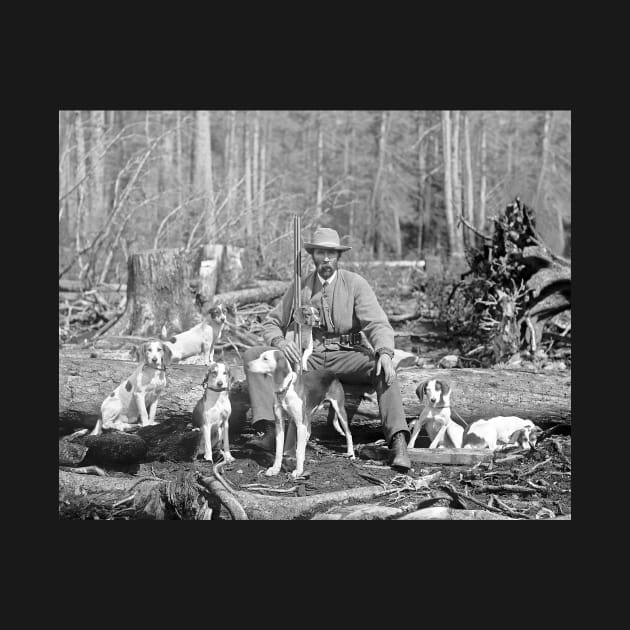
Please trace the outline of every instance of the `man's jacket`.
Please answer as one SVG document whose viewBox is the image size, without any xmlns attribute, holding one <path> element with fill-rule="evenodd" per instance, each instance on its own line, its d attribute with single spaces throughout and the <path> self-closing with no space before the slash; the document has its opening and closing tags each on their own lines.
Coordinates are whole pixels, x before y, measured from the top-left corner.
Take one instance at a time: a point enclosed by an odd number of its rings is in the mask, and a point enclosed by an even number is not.
<svg viewBox="0 0 630 630">
<path fill-rule="evenodd" d="M 338 269 L 330 304 L 332 321 L 335 335 L 363 332 L 375 350 L 384 348 L 394 351 L 394 332 L 372 289 L 364 278 L 357 274 L 343 269 Z M 276 338 L 284 335 L 292 323 L 294 282 L 293 281 L 279 303 L 268 315 L 263 322 L 263 338 L 268 345 Z M 310 304 L 313 290 L 316 282 L 316 272 L 311 272 L 301 281 L 301 296 L 302 304 Z"/>
</svg>

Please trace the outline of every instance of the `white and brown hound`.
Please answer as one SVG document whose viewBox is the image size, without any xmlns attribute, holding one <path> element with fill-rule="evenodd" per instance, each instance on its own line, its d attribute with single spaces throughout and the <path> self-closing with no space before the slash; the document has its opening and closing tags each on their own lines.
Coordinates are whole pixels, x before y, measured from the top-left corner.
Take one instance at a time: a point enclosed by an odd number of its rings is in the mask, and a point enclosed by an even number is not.
<svg viewBox="0 0 630 630">
<path fill-rule="evenodd" d="M 426 398 L 426 404 L 418 419 L 409 426 L 413 427 L 408 447 L 413 448 L 420 430 L 424 425 L 431 442 L 429 448 L 449 447 L 460 448 L 462 444 L 463 428 L 451 419 L 450 405 L 451 387 L 447 380 L 430 379 L 417 386 L 416 394 L 421 402 Z"/>
<path fill-rule="evenodd" d="M 214 360 L 214 345 L 220 337 L 226 321 L 226 315 L 220 303 L 208 311 L 208 315 L 203 321 L 192 328 L 169 338 L 167 334 L 166 326 L 163 326 L 161 333 L 162 338 L 171 350 L 173 362 L 181 362 L 196 355 L 201 355 L 206 366 Z"/>
<path fill-rule="evenodd" d="M 313 327 L 320 327 L 321 319 L 318 309 L 309 305 L 305 305 L 295 311 L 292 318 L 301 325 L 302 339 L 302 369 L 306 372 L 308 360 L 313 350 L 313 336 L 312 331 Z M 293 341 L 297 344 L 296 336 L 294 331 L 289 330 L 285 338 L 289 341 Z"/>
<path fill-rule="evenodd" d="M 464 448 L 487 448 L 495 450 L 512 445 L 517 445 L 526 450 L 535 448 L 541 429 L 530 420 L 512 416 L 507 417 L 499 416 L 487 420 L 481 419 L 474 422 L 464 431 L 462 444 Z"/>
<path fill-rule="evenodd" d="M 234 457 L 230 454 L 229 437 L 229 420 L 231 413 L 231 405 L 229 397 L 230 375 L 229 368 L 222 362 L 211 362 L 203 382 L 204 394 L 197 403 L 193 411 L 192 418 L 193 425 L 202 432 L 202 436 L 197 455 L 203 454 L 205 460 L 213 462 L 212 443 L 219 444 L 223 441 L 223 448 L 221 452 L 226 462 L 234 462 Z"/>
<path fill-rule="evenodd" d="M 293 371 L 283 352 L 276 350 L 268 350 L 261 353 L 259 357 L 249 362 L 248 367 L 250 371 L 269 375 L 271 386 L 275 394 L 274 405 L 276 443 L 274 464 L 264 473 L 268 476 L 274 476 L 280 472 L 284 447 L 284 422 L 285 416 L 295 425 L 297 437 L 296 454 L 296 469 L 290 474 L 294 479 L 300 477 L 304 471 L 305 451 L 311 428 L 311 420 L 314 413 L 322 407 L 325 401 L 329 401 L 335 412 L 334 428 L 341 434 L 345 436 L 347 445 L 346 456 L 355 459 L 352 438 L 345 409 L 345 397 L 343 387 L 332 370 L 320 370 L 308 371 L 300 375 Z"/>
<path fill-rule="evenodd" d="M 167 386 L 166 367 L 170 364 L 171 354 L 170 348 L 163 342 L 159 340 L 148 340 L 138 348 L 137 353 L 140 357 L 140 363 L 129 378 L 125 379 L 103 402 L 101 406 L 101 415 L 90 435 L 100 435 L 104 429 L 112 429 L 125 430 L 137 425 L 138 421 L 144 426 L 156 424 L 155 417 L 159 398 Z"/>
</svg>

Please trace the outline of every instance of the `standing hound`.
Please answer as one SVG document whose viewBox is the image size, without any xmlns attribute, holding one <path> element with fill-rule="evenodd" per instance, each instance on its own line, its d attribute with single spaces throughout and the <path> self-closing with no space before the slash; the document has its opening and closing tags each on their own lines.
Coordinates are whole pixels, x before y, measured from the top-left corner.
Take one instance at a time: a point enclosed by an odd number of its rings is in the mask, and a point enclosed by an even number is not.
<svg viewBox="0 0 630 630">
<path fill-rule="evenodd" d="M 492 450 L 496 450 L 510 445 L 515 444 L 526 450 L 535 448 L 541 429 L 530 420 L 524 419 L 514 416 L 507 417 L 499 416 L 488 420 L 480 419 L 471 424 L 463 434 L 463 448 L 488 448 Z"/>
<path fill-rule="evenodd" d="M 420 384 L 416 390 L 416 394 L 421 402 L 426 398 L 427 404 L 416 421 L 412 424 L 413 428 L 408 447 L 412 449 L 422 426 L 425 426 L 428 436 L 432 440 L 429 448 L 433 449 L 446 446 L 461 448 L 462 442 L 463 428 L 451 419 L 450 404 L 451 387 L 448 381 L 431 379 Z"/>
<path fill-rule="evenodd" d="M 166 367 L 170 364 L 171 356 L 170 348 L 163 342 L 158 340 L 149 340 L 138 348 L 137 353 L 140 357 L 140 363 L 129 378 L 124 380 L 103 402 L 101 406 L 101 415 L 90 435 L 100 435 L 104 429 L 112 429 L 124 430 L 129 428 L 140 420 L 141 426 L 154 425 L 156 412 L 159 399 L 166 387 Z"/>
<path fill-rule="evenodd" d="M 274 464 L 264 473 L 268 476 L 277 475 L 280 471 L 284 446 L 284 422 L 285 416 L 295 424 L 297 436 L 296 455 L 296 469 L 290 474 L 295 480 L 304 473 L 305 450 L 311 429 L 311 420 L 314 413 L 322 407 L 325 401 L 329 401 L 335 412 L 334 427 L 341 435 L 345 435 L 347 446 L 346 456 L 355 459 L 352 438 L 345 409 L 345 397 L 343 387 L 332 370 L 321 370 L 309 371 L 299 375 L 293 371 L 283 352 L 276 350 L 269 350 L 261 353 L 259 357 L 249 362 L 248 367 L 250 371 L 269 375 L 275 397 L 274 404 L 276 443 Z M 339 423 L 344 428 L 342 433 Z"/>
<path fill-rule="evenodd" d="M 163 326 L 161 333 L 162 338 L 171 350 L 173 362 L 180 362 L 199 354 L 203 356 L 204 363 L 207 367 L 213 359 L 215 342 L 219 339 L 226 321 L 226 316 L 221 304 L 210 309 L 208 313 L 209 317 L 192 328 L 168 338 L 166 326 Z"/>
<path fill-rule="evenodd" d="M 223 362 L 213 362 L 209 365 L 207 374 L 203 382 L 204 392 L 202 397 L 197 403 L 193 411 L 192 417 L 193 425 L 198 429 L 202 431 L 203 435 L 197 454 L 204 454 L 204 459 L 213 462 L 212 443 L 213 435 L 215 444 L 220 444 L 223 440 L 222 456 L 227 463 L 235 461 L 230 452 L 229 441 L 229 420 L 231 413 L 231 405 L 229 397 L 230 375 L 229 369 Z"/>
</svg>

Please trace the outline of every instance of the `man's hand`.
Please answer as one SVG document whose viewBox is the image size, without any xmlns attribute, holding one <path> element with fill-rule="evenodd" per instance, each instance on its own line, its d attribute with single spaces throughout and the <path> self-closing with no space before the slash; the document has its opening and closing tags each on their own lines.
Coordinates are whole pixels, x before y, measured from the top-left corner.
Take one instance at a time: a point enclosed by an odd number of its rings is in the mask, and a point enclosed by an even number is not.
<svg viewBox="0 0 630 630">
<path fill-rule="evenodd" d="M 293 364 L 293 368 L 300 364 L 301 358 L 297 345 L 293 342 L 288 341 L 285 339 L 280 339 L 274 343 L 274 346 L 280 350 L 283 351 L 288 360 Z"/>
<path fill-rule="evenodd" d="M 386 385 L 389 386 L 393 383 L 396 375 L 395 370 L 393 366 L 392 360 L 390 356 L 386 354 L 380 354 L 377 361 L 376 368 L 376 376 L 380 375 L 381 371 L 383 372 L 383 376 L 385 380 Z"/>
</svg>

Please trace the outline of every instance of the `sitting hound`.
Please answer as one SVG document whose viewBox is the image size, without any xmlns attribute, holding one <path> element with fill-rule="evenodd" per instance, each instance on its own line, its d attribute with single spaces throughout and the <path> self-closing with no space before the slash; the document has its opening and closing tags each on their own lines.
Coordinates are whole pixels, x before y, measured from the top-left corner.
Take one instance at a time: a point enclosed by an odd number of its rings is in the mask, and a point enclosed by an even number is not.
<svg viewBox="0 0 630 630">
<path fill-rule="evenodd" d="M 206 376 L 203 382 L 204 394 L 195 406 L 192 416 L 193 426 L 202 432 L 202 438 L 196 455 L 203 454 L 205 460 L 213 462 L 212 444 L 219 444 L 223 441 L 223 449 L 221 453 L 227 463 L 234 462 L 234 457 L 230 454 L 229 437 L 229 420 L 231 413 L 231 405 L 229 397 L 230 375 L 229 369 L 223 362 L 212 362 L 209 366 Z"/>
<path fill-rule="evenodd" d="M 413 448 L 418 435 L 423 425 L 431 441 L 430 449 L 448 447 L 461 448 L 463 428 L 451 419 L 450 404 L 451 388 L 449 383 L 444 380 L 431 379 L 420 384 L 416 390 L 416 394 L 421 402 L 426 398 L 426 405 L 417 420 L 409 425 L 413 427 L 408 447 Z"/>
<path fill-rule="evenodd" d="M 140 363 L 129 378 L 125 379 L 103 402 L 101 406 L 101 415 L 90 435 L 100 435 L 104 429 L 113 429 L 124 430 L 137 426 L 138 420 L 141 426 L 154 425 L 157 407 L 160 396 L 166 388 L 166 367 L 170 364 L 171 356 L 170 348 L 163 342 L 159 340 L 150 340 L 145 342 L 138 348 L 137 353 L 140 357 Z"/>
</svg>

